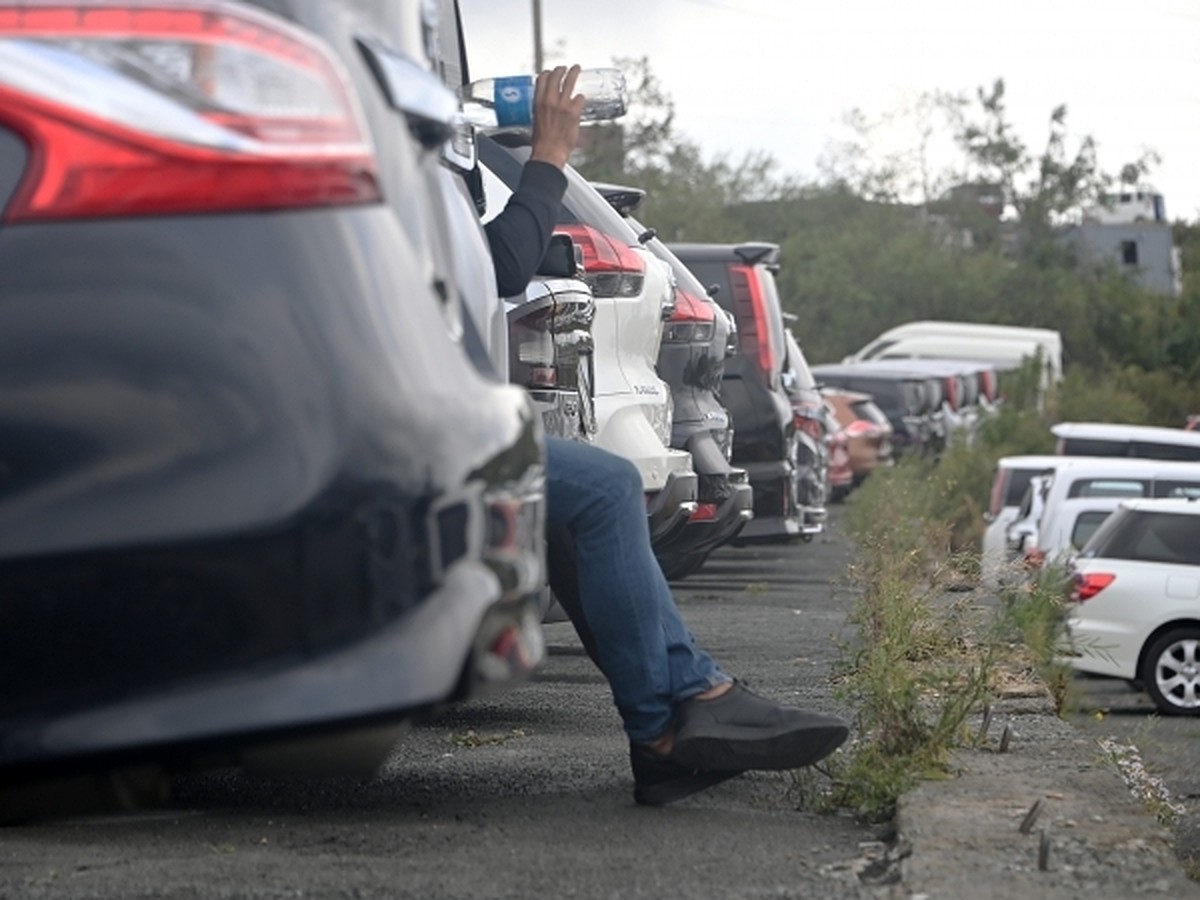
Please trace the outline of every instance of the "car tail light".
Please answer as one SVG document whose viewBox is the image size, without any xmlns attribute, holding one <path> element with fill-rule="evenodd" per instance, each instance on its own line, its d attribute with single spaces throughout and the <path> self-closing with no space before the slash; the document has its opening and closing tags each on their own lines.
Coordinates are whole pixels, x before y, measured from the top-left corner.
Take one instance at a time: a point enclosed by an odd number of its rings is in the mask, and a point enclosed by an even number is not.
<svg viewBox="0 0 1200 900">
<path fill-rule="evenodd" d="M 558 225 L 554 231 L 569 235 L 582 251 L 585 280 L 596 297 L 636 297 L 642 293 L 645 275 L 645 261 L 636 251 L 596 229 L 586 225 Z"/>
<path fill-rule="evenodd" d="M 689 522 L 701 522 L 714 521 L 717 517 L 718 505 L 714 503 L 700 502 L 689 517 Z"/>
<path fill-rule="evenodd" d="M 1024 552 L 1023 561 L 1025 568 L 1032 571 L 1041 569 L 1044 566 L 1046 553 L 1039 547 L 1031 547 Z"/>
<path fill-rule="evenodd" d="M 351 88 L 332 52 L 310 34 L 274 16 L 231 3 L 202 1 L 0 5 L 0 121 L 27 141 L 31 162 L 4 215 L 7 222 L 314 206 L 379 201 L 375 159 Z"/>
<path fill-rule="evenodd" d="M 752 266 L 738 264 L 729 266 L 730 282 L 733 300 L 738 308 L 748 304 L 752 314 L 753 330 L 739 329 L 742 353 L 757 361 L 760 370 L 769 376 L 776 368 L 781 355 L 775 344 L 774 334 L 766 305 L 766 298 Z"/>
<path fill-rule="evenodd" d="M 959 410 L 960 400 L 959 384 L 956 376 L 948 376 L 944 377 L 946 403 L 955 411 Z"/>
<path fill-rule="evenodd" d="M 846 434 L 850 437 L 867 437 L 877 432 L 878 428 L 874 424 L 864 420 L 858 419 L 848 424 L 845 429 Z"/>
<path fill-rule="evenodd" d="M 711 341 L 715 330 L 715 312 L 710 305 L 684 289 L 677 289 L 674 312 L 663 328 L 662 341 L 668 343 L 683 343 L 695 341 L 705 343 Z"/>
<path fill-rule="evenodd" d="M 990 369 L 985 369 L 980 372 L 980 376 L 981 392 L 984 398 L 990 403 L 996 401 L 997 391 L 997 384 L 996 373 Z"/>
<path fill-rule="evenodd" d="M 827 430 L 822 411 L 819 407 L 811 407 L 802 405 L 794 409 L 794 423 L 798 429 L 815 440 L 819 441 L 824 439 Z"/>
<path fill-rule="evenodd" d="M 1076 573 L 1073 580 L 1070 598 L 1074 601 L 1081 602 L 1091 599 L 1115 581 L 1115 573 L 1085 572 L 1083 573 Z"/>
</svg>

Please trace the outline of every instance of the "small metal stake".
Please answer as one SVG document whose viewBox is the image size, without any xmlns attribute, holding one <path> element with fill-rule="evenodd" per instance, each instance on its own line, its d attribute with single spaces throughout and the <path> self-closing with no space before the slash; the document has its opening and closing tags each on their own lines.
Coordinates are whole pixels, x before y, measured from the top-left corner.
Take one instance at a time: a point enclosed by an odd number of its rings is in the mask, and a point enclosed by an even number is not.
<svg viewBox="0 0 1200 900">
<path fill-rule="evenodd" d="M 1038 798 L 1027 812 L 1019 828 L 1020 833 L 1025 834 L 1030 833 L 1042 810 L 1043 804 L 1043 798 Z"/>
</svg>

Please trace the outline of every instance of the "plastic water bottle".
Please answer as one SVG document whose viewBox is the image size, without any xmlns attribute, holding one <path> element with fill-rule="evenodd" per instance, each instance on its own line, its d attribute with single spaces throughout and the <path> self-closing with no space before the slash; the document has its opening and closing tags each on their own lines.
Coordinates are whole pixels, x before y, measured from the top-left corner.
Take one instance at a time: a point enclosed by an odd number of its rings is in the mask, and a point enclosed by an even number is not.
<svg viewBox="0 0 1200 900">
<path fill-rule="evenodd" d="M 533 101 L 536 78 L 530 74 L 477 80 L 463 87 L 460 92 L 465 116 L 475 124 L 486 127 L 530 127 L 533 119 Z M 574 93 L 583 95 L 586 99 L 581 118 L 585 122 L 616 119 L 627 111 L 628 99 L 625 79 L 621 70 L 614 68 L 582 69 L 576 81 Z"/>
</svg>

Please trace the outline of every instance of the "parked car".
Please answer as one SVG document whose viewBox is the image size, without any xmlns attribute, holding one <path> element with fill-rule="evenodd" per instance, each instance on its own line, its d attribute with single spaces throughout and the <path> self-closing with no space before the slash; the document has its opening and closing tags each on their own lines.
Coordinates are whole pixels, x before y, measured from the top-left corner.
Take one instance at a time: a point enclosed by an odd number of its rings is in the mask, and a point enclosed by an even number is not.
<svg viewBox="0 0 1200 900">
<path fill-rule="evenodd" d="M 778 245 L 767 243 L 721 244 L 667 244 L 674 254 L 689 268 L 718 304 L 735 316 L 740 351 L 726 361 L 720 399 L 733 418 L 734 437 L 731 462 L 747 470 L 754 494 L 754 518 L 741 532 L 739 540 L 785 540 L 802 537 L 806 527 L 798 463 L 799 441 L 791 401 L 782 384 L 786 353 L 783 319 L 773 273 L 778 266 Z"/>
<path fill-rule="evenodd" d="M 812 366 L 812 371 L 819 384 L 869 394 L 887 417 L 893 428 L 893 454 L 897 460 L 906 455 L 933 455 L 944 442 L 941 405 L 945 387 L 942 377 L 891 368 L 871 369 L 858 364 L 819 364 Z"/>
<path fill-rule="evenodd" d="M 1039 385 L 1043 391 L 1062 380 L 1063 356 L 1061 335 L 1053 329 L 935 320 L 921 320 L 902 324 L 882 333 L 845 359 L 847 363 L 881 359 L 924 358 L 965 359 L 988 361 L 1001 370 L 1017 369 L 1028 360 L 1039 357 L 1041 366 Z"/>
<path fill-rule="evenodd" d="M 439 148 L 449 133 L 455 102 L 422 61 L 387 42 L 422 33 L 423 4 L 357 4 L 332 17 L 318 0 L 249 5 L 180 0 L 150 16 L 61 16 L 13 15 L 0 18 L 0 207 L 0 757 L 0 813 L 22 814 L 4 802 L 43 781 L 95 772 L 99 783 L 128 772 L 232 764 L 283 765 L 310 743 L 346 738 L 338 755 L 308 760 L 316 769 L 362 771 L 379 763 L 410 716 L 526 673 L 542 654 L 533 592 L 544 578 L 541 426 L 525 393 L 481 376 L 463 351 L 456 300 L 435 291 L 437 273 L 425 241 L 385 202 L 385 190 L 433 208 Z"/>
<path fill-rule="evenodd" d="M 939 378 L 939 384 L 930 387 L 931 405 L 937 407 L 942 428 L 938 434 L 939 452 L 952 440 L 956 439 L 970 445 L 977 439 L 979 429 L 988 416 L 994 413 L 998 397 L 997 373 L 993 363 L 962 359 L 886 359 L 856 364 L 866 371 L 884 371 L 907 372 Z"/>
<path fill-rule="evenodd" d="M 1037 476 L 1031 481 L 1032 503 L 1027 514 L 1010 526 L 1008 534 L 1010 561 L 1023 558 L 1028 550 L 1039 546 L 1041 523 L 1056 510 L 1064 500 L 1077 497 L 1185 497 L 1200 496 L 1200 463 L 1109 457 L 1066 458 L 1042 475 Z"/>
<path fill-rule="evenodd" d="M 1002 586 L 1002 578 L 1007 564 L 1006 535 L 1008 528 L 1017 518 L 1031 481 L 1035 476 L 1044 474 L 1066 458 L 1052 455 L 1015 455 L 999 458 L 994 469 L 987 509 L 984 515 L 986 525 L 981 541 L 981 582 L 984 587 L 993 590 Z"/>
<path fill-rule="evenodd" d="M 1078 671 L 1126 679 L 1147 693 L 1162 714 L 1194 716 L 1200 714 L 1200 630 L 1195 612 L 1200 604 L 1200 501 L 1193 499 L 1142 499 L 1125 501 L 1107 519 L 1084 546 L 1072 565 L 1070 598 L 1073 602 L 1067 621 L 1068 642 L 1063 657 Z"/>
<path fill-rule="evenodd" d="M 553 242 L 535 277 L 520 296 L 506 299 L 504 304 L 508 326 L 506 379 L 526 389 L 541 415 L 545 434 L 571 440 L 591 441 L 597 430 L 594 394 L 594 345 L 590 328 L 595 314 L 595 303 L 590 289 L 579 277 L 582 273 L 576 261 L 574 243 L 565 237 L 560 241 Z"/>
<path fill-rule="evenodd" d="M 891 442 L 892 426 L 870 395 L 836 388 L 825 388 L 823 393 L 833 409 L 838 429 L 845 434 L 847 453 L 852 476 L 850 487 L 861 485 L 876 469 L 893 465 Z"/>
<path fill-rule="evenodd" d="M 831 495 L 829 480 L 828 439 L 834 424 L 828 417 L 828 406 L 812 373 L 802 349 L 789 326 L 784 332 L 786 353 L 782 383 L 791 403 L 797 434 L 797 460 L 799 496 L 803 511 L 802 538 L 810 540 L 823 530 L 827 517 L 826 505 Z M 785 321 L 795 317 L 785 313 Z"/>
<path fill-rule="evenodd" d="M 593 385 L 596 428 L 592 442 L 633 462 L 642 474 L 655 553 L 667 553 L 683 539 L 688 520 L 697 509 L 698 481 L 690 453 L 670 446 L 674 405 L 670 389 L 655 370 L 665 320 L 675 309 L 670 269 L 641 245 L 632 229 L 573 167 L 565 167 L 568 183 L 555 232 L 569 236 L 582 251 L 584 278 L 596 303 L 591 328 L 595 377 Z M 519 180 L 521 169 L 529 154 L 528 130 L 499 132 L 478 137 L 486 218 L 501 211 Z"/>
<path fill-rule="evenodd" d="M 736 333 L 726 312 L 711 298 L 695 276 L 654 233 L 636 218 L 636 210 L 646 193 L 640 189 L 600 183 L 594 187 L 629 224 L 644 247 L 670 267 L 675 284 L 674 310 L 664 325 L 656 369 L 669 387 L 674 404 L 670 446 L 689 452 L 698 478 L 698 503 L 683 534 L 669 546 L 655 549 L 666 577 L 677 580 L 697 571 L 712 551 L 736 538 L 753 515 L 753 493 L 746 470 L 730 463 L 734 430 L 732 420 L 719 397 L 727 358 L 736 352 Z"/>
<path fill-rule="evenodd" d="M 1111 423 L 1085 422 L 1066 422 L 1053 425 L 1051 430 L 1056 439 L 1056 452 L 1063 455 L 1082 456 L 1124 456 L 1137 458 L 1184 461 L 1200 461 L 1200 433 L 1183 429 Z"/>
<path fill-rule="evenodd" d="M 827 440 L 829 466 L 828 467 L 828 478 L 830 489 L 828 502 L 842 502 L 854 487 L 853 470 L 851 463 L 848 446 L 849 437 L 846 431 L 835 426 Z M 828 412 L 832 419 L 834 415 L 832 409 Z"/>
<path fill-rule="evenodd" d="M 1037 573 L 1047 568 L 1065 565 L 1082 547 L 1103 522 L 1124 500 L 1119 496 L 1079 496 L 1062 500 L 1052 509 L 1044 511 L 1038 525 L 1036 542 L 1026 547 L 1022 562 L 1026 571 Z"/>
</svg>

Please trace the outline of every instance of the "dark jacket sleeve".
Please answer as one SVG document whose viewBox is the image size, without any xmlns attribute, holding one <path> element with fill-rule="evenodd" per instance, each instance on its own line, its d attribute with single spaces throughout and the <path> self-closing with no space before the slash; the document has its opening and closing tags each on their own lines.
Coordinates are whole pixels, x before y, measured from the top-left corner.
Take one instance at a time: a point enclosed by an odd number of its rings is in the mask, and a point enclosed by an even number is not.
<svg viewBox="0 0 1200 900">
<path fill-rule="evenodd" d="M 534 275 L 547 250 L 567 183 L 565 174 L 553 164 L 531 160 L 524 165 L 518 186 L 501 213 L 484 226 L 494 264 L 499 295 L 507 297 L 522 293 Z"/>
</svg>

